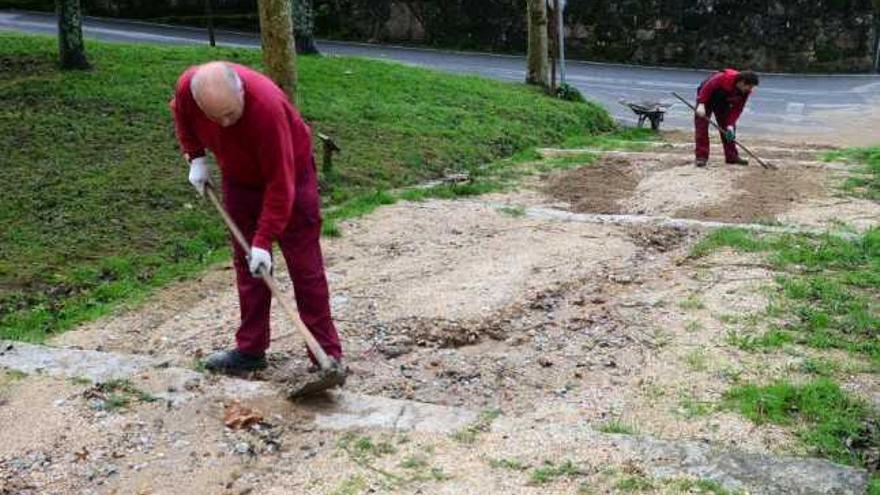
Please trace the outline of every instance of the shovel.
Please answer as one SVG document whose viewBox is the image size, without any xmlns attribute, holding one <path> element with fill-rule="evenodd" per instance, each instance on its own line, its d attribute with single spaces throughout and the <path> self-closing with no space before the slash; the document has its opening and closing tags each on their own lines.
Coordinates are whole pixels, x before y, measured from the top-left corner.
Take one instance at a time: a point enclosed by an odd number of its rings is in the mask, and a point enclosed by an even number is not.
<svg viewBox="0 0 880 495">
<path fill-rule="evenodd" d="M 284 311 L 305 340 L 306 345 L 318 362 L 319 369 L 315 375 L 303 383 L 296 384 L 289 392 L 291 399 L 316 393 L 332 388 L 344 385 L 347 373 L 338 361 L 329 357 L 321 347 L 302 321 L 297 311 L 288 298 L 284 297 L 276 280 L 265 268 L 260 268 L 259 276 L 269 288 L 272 295 L 281 305 Z M 208 183 L 205 187 L 206 194 L 221 216 L 238 244 L 250 256 L 250 245 L 240 230 L 220 202 L 212 185 Z"/>
<path fill-rule="evenodd" d="M 735 139 L 734 144 L 740 148 L 756 160 L 763 168 L 768 169 L 776 170 L 777 167 L 763 160 L 744 145 Z M 671 94 L 684 103 L 690 108 L 695 111 L 697 110 L 693 105 L 678 94 L 674 92 Z M 720 132 L 722 132 L 721 128 L 710 118 L 706 116 L 706 119 L 714 128 Z"/>
</svg>

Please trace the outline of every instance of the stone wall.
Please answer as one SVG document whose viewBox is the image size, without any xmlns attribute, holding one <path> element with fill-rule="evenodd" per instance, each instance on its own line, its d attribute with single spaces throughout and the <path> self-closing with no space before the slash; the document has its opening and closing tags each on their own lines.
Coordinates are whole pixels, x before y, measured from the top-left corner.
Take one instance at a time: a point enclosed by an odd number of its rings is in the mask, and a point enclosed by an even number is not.
<svg viewBox="0 0 880 495">
<path fill-rule="evenodd" d="M 711 68 L 726 66 L 746 67 L 768 71 L 812 71 L 851 72 L 871 70 L 880 19 L 875 18 L 871 0 L 569 0 L 566 15 L 568 55 L 572 58 L 626 63 Z M 350 40 L 423 44 L 440 47 L 522 53 L 526 46 L 526 0 L 313 0 L 316 12 L 316 35 Z M 88 14 L 141 18 L 203 25 L 204 0 L 81 0 Z M 257 30 L 256 0 L 214 0 L 219 27 Z M 30 1 L 36 9 L 43 4 L 52 5 L 46 0 L 13 0 L 8 5 L 25 9 Z"/>
<path fill-rule="evenodd" d="M 867 71 L 871 69 L 875 32 L 872 0 L 621 0 L 617 1 L 569 0 L 566 16 L 568 54 L 573 58 L 629 63 L 713 68 L 730 65 L 768 71 Z M 467 49 L 485 49 L 507 52 L 522 52 L 525 48 L 525 0 L 451 0 L 429 1 L 367 0 L 316 0 L 319 12 L 318 29 L 320 34 L 352 39 L 424 44 Z"/>
</svg>

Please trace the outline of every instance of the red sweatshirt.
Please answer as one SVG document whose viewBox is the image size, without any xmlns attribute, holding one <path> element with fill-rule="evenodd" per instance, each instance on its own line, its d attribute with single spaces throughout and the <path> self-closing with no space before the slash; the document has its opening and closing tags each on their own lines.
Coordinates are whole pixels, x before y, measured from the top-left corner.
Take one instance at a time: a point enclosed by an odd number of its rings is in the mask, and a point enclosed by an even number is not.
<svg viewBox="0 0 880 495">
<path fill-rule="evenodd" d="M 183 150 L 191 159 L 205 154 L 205 149 L 210 150 L 216 158 L 224 180 L 241 187 L 263 190 L 263 201 L 253 245 L 269 251 L 272 242 L 285 230 L 295 210 L 301 214 L 317 216 L 318 206 L 317 179 L 313 161 L 311 132 L 287 97 L 268 77 L 241 65 L 230 64 L 242 79 L 245 96 L 244 111 L 239 121 L 225 128 L 207 118 L 195 101 L 190 90 L 190 82 L 196 68 L 191 66 L 179 79 L 171 106 L 173 111 L 177 136 Z"/>
<path fill-rule="evenodd" d="M 712 108 L 716 108 L 720 105 L 728 106 L 729 110 L 727 125 L 735 125 L 743 110 L 749 95 L 741 93 L 736 87 L 735 80 L 739 72 L 733 69 L 726 69 L 712 75 L 701 84 L 698 93 L 697 102 L 704 104 L 708 107 Z"/>
</svg>

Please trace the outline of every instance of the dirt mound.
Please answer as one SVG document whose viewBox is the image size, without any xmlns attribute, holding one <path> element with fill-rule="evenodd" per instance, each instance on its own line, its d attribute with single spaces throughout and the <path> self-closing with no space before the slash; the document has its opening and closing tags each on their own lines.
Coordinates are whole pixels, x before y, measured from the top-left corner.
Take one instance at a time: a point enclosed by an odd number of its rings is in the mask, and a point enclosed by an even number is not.
<svg viewBox="0 0 880 495">
<path fill-rule="evenodd" d="M 737 192 L 722 202 L 713 204 L 704 204 L 679 210 L 675 215 L 680 217 L 740 223 L 750 223 L 775 219 L 777 215 L 788 211 L 797 204 L 821 195 L 824 190 L 823 182 L 825 174 L 820 171 L 800 169 L 784 169 L 769 171 L 754 167 L 738 175 L 734 181 L 734 188 Z"/>
<path fill-rule="evenodd" d="M 740 167 L 712 165 L 705 169 L 695 168 L 689 160 L 673 154 L 646 154 L 633 157 L 607 156 L 594 165 L 563 172 L 552 176 L 543 190 L 545 194 L 569 204 L 572 211 L 582 213 L 655 215 L 736 223 L 747 223 L 776 220 L 777 216 L 810 199 L 825 196 L 830 174 L 826 169 L 783 165 L 778 171 L 768 171 L 756 166 Z M 657 243 L 636 233 L 636 238 L 646 242 L 642 247 Z"/>
<path fill-rule="evenodd" d="M 544 188 L 544 192 L 552 197 L 571 203 L 573 211 L 609 214 L 620 213 L 619 201 L 632 195 L 640 181 L 640 174 L 634 165 L 625 158 L 606 155 L 593 165 L 564 172 L 552 177 Z"/>
</svg>

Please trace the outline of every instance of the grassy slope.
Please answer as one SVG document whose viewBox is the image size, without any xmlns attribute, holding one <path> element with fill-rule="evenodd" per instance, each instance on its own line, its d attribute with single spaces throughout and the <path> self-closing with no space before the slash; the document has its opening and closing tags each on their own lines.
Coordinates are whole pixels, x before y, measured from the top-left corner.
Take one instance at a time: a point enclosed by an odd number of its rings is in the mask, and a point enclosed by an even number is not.
<svg viewBox="0 0 880 495">
<path fill-rule="evenodd" d="M 174 138 L 167 103 L 178 74 L 189 65 L 220 57 L 259 67 L 259 52 L 248 50 L 87 44 L 95 70 L 84 73 L 60 73 L 54 66 L 56 42 L 53 38 L 0 34 L 0 150 L 0 183 L 4 184 L 0 211 L 0 338 L 36 340 L 102 314 L 119 302 L 136 300 L 151 288 L 190 274 L 226 256 L 226 239 L 222 226 L 190 190 Z M 403 186 L 441 175 L 446 170 L 469 170 L 540 144 L 549 145 L 613 127 L 609 116 L 595 104 L 579 105 L 549 99 L 528 88 L 471 77 L 461 77 L 388 63 L 344 58 L 300 58 L 299 106 L 315 129 L 334 136 L 345 151 L 337 158 L 327 201 L 343 214 L 360 212 L 356 204 L 379 191 Z"/>
</svg>

